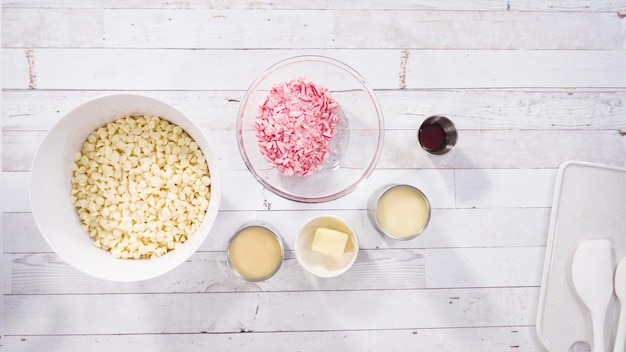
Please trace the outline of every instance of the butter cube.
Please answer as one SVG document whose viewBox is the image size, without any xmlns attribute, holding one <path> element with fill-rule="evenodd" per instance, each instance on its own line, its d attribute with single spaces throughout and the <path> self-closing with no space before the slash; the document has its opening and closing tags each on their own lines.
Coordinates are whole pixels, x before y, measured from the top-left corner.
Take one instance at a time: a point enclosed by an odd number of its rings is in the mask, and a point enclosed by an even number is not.
<svg viewBox="0 0 626 352">
<path fill-rule="evenodd" d="M 311 248 L 313 251 L 338 258 L 343 255 L 348 239 L 348 234 L 328 228 L 317 228 L 314 237 Z"/>
</svg>

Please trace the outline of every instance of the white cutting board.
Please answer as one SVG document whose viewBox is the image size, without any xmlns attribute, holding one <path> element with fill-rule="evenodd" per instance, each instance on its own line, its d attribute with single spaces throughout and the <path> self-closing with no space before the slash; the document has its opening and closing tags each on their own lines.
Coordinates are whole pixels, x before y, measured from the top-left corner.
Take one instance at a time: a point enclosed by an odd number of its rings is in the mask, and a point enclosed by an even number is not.
<svg viewBox="0 0 626 352">
<path fill-rule="evenodd" d="M 583 340 L 592 345 L 592 332 L 591 319 L 587 309 L 576 296 L 571 280 L 571 267 L 573 255 L 580 241 L 595 238 L 606 238 L 612 242 L 615 266 L 620 258 L 626 256 L 626 169 L 582 162 L 571 161 L 563 164 L 558 170 L 552 209 L 537 316 L 537 330 L 539 338 L 549 352 L 567 352 L 573 344 Z M 618 303 L 615 295 L 610 305 L 607 320 L 606 346 L 612 350 L 616 324 Z"/>
</svg>

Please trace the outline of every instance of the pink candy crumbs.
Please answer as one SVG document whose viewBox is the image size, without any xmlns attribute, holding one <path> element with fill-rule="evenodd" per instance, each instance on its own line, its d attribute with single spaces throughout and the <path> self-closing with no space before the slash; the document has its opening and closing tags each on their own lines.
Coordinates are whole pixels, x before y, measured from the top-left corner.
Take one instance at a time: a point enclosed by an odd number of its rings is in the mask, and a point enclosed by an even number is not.
<svg viewBox="0 0 626 352">
<path fill-rule="evenodd" d="M 336 134 L 335 128 L 340 119 L 338 112 L 338 104 L 331 97 L 328 89 L 317 85 L 305 78 L 301 77 L 290 81 L 273 86 L 266 98 L 260 102 L 255 122 L 256 134 L 261 153 L 265 156 L 269 163 L 281 171 L 285 175 L 309 175 L 319 171 L 322 162 L 329 156 L 329 142 Z"/>
</svg>

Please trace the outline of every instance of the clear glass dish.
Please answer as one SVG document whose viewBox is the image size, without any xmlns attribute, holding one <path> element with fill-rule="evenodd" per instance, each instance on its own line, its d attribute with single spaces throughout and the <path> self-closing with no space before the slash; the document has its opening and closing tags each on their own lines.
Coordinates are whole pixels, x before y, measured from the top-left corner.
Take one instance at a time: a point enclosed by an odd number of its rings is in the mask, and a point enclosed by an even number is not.
<svg viewBox="0 0 626 352">
<path fill-rule="evenodd" d="M 355 70 L 336 60 L 320 56 L 299 56 L 279 62 L 262 73 L 253 83 L 244 96 L 239 110 L 236 131 L 239 149 L 248 168 L 260 183 L 275 194 L 291 200 L 309 203 L 323 202 L 333 200 L 348 194 L 370 175 L 377 163 L 383 146 L 384 128 L 383 114 L 374 92 L 364 79 Z M 336 132 L 330 143 L 330 153 L 317 172 L 304 176 L 287 176 L 271 165 L 261 153 L 256 134 L 255 121 L 260 103 L 274 85 L 290 81 L 303 76 L 315 84 L 328 88 L 333 99 L 337 101 L 339 108 L 340 121 L 337 125 Z"/>
</svg>

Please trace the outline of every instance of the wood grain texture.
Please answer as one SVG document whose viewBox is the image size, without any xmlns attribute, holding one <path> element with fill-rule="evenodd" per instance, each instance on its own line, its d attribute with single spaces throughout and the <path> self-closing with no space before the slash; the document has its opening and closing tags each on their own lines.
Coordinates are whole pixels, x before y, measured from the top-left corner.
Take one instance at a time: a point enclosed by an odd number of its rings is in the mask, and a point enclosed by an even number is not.
<svg viewBox="0 0 626 352">
<path fill-rule="evenodd" d="M 0 351 L 188 351 L 295 350 L 318 351 L 544 351 L 537 337 L 535 319 L 557 167 L 569 158 L 626 167 L 626 98 L 626 3 L 622 0 L 452 0 L 436 2 L 421 0 L 374 1 L 282 0 L 237 1 L 87 0 L 79 2 L 63 0 L 2 1 L 2 94 L 0 147 L 2 216 L 0 220 Z M 35 223 L 29 201 L 30 167 L 38 145 L 52 125 L 75 106 L 91 98 L 116 93 L 138 93 L 161 99 L 186 113 L 202 129 L 220 163 L 223 185 L 221 210 L 208 238 L 189 260 L 165 275 L 137 283 L 114 283 L 92 278 L 69 266 L 52 251 Z M 263 188 L 248 171 L 238 151 L 235 134 L 237 112 L 245 92 L 256 77 L 275 62 L 298 55 L 325 55 L 339 60 L 356 69 L 374 89 L 385 116 L 385 141 L 378 167 L 354 192 L 332 202 L 307 204 L 286 200 Z M 341 277 L 322 281 L 305 272 L 295 259 L 294 238 L 304 223 L 315 215 L 336 215 L 350 223 L 359 237 L 361 251 L 355 266 Z M 423 190 L 433 205 L 428 229 L 411 241 L 393 241 L 376 232 L 366 213 L 367 202 L 373 190 L 388 183 L 409 183 Z M 242 223 L 259 219 L 274 224 L 285 240 L 286 258 L 280 271 L 268 281 L 252 283 L 241 280 L 228 270 L 225 251 L 231 235 Z M 437 113 L 451 117 L 460 133 L 457 148 L 444 157 L 430 157 L 419 149 L 415 136 L 422 120 Z"/>
<path fill-rule="evenodd" d="M 122 0 L 108 1 L 104 5 L 96 0 L 82 1 L 81 7 L 90 8 L 135 8 L 196 9 L 273 9 L 321 9 L 346 8 L 374 8 L 378 7 L 383 9 L 394 8 L 432 8 L 432 4 L 427 1 L 400 0 L 387 4 L 381 4 L 374 0 L 369 0 L 356 3 L 321 0 L 310 0 L 298 1 L 290 0 L 270 1 L 266 0 L 244 3 L 234 0 L 223 0 L 208 2 L 199 2 L 184 0 L 169 1 L 165 2 L 157 0 L 136 0 L 126 1 Z M 43 0 L 19 1 L 3 1 L 3 8 L 70 8 L 74 6 L 71 0 L 65 0 L 52 2 Z M 506 3 L 502 0 L 496 2 L 483 0 L 466 4 L 462 1 L 454 1 L 446 2 L 445 7 L 454 9 L 458 7 L 480 9 L 497 8 L 501 9 L 506 7 Z"/>
<path fill-rule="evenodd" d="M 501 130 L 458 130 L 459 138 L 455 152 L 447 156 L 440 158 L 430 156 L 421 149 L 417 141 L 417 127 L 411 130 L 386 130 L 384 149 L 377 165 L 379 169 L 445 169 L 454 167 L 471 169 L 490 168 L 553 168 L 566 160 L 577 159 L 584 161 L 594 161 L 610 165 L 625 166 L 624 159 L 626 152 L 626 138 L 621 137 L 618 126 L 611 130 L 573 131 Z M 38 147 L 47 132 L 41 131 L 17 132 L 7 131 L 2 134 L 3 152 L 3 170 L 13 172 L 29 171 Z M 247 170 L 241 158 L 234 131 L 205 132 L 214 153 L 220 159 L 220 167 L 226 170 Z"/>
<path fill-rule="evenodd" d="M 400 89 L 402 51 L 390 49 L 369 50 L 363 49 L 261 50 L 196 50 L 156 49 L 147 51 L 139 49 L 50 49 L 31 49 L 37 89 L 158 90 L 245 90 L 267 68 L 281 60 L 300 55 L 319 55 L 330 56 L 351 66 L 375 89 Z M 408 89 L 489 88 L 623 88 L 626 84 L 626 51 L 612 50 L 608 51 L 586 50 L 582 51 L 504 50 L 409 50 L 405 68 L 405 79 L 402 85 Z M 3 89 L 28 89 L 31 79 L 25 49 L 5 49 L 3 55 L 7 64 L 2 76 Z M 238 68 L 232 71 L 222 69 L 230 66 Z"/>
<path fill-rule="evenodd" d="M 337 210 L 332 213 L 349 222 L 360 237 L 360 247 L 366 249 L 397 248 L 448 248 L 544 246 L 550 212 L 550 208 L 501 208 L 447 209 L 434 209 L 427 231 L 414 241 L 391 241 L 375 232 L 364 210 Z M 292 239 L 306 221 L 314 217 L 327 214 L 327 210 L 302 210 L 295 212 L 287 210 L 257 211 L 221 211 L 208 240 L 200 247 L 201 251 L 223 251 L 231 235 L 242 223 L 253 220 L 260 220 L 275 224 L 283 236 L 288 240 L 285 244 L 288 249 L 292 249 Z M 4 238 L 4 250 L 9 253 L 43 253 L 52 251 L 40 233 L 35 223 L 32 213 L 26 212 L 3 213 L 3 231 L 12 235 Z M 285 217 L 289 217 L 293 221 L 281 222 Z"/>
<path fill-rule="evenodd" d="M 626 90 L 582 89 L 567 88 L 546 90 L 505 89 L 419 90 L 379 90 L 375 92 L 383 112 L 386 128 L 390 130 L 415 130 L 426 117 L 438 114 L 446 115 L 453 120 L 457 128 L 474 130 L 509 129 L 554 130 L 615 130 L 626 126 Z M 128 93 L 146 95 L 168 102 L 186 114 L 204 131 L 234 130 L 238 110 L 245 91 L 53 91 L 43 90 L 27 91 L 6 89 L 3 93 L 2 120 L 3 131 L 46 131 L 61 117 L 79 104 L 96 97 L 120 93 Z"/>
<path fill-rule="evenodd" d="M 607 11 L 609 12 L 614 11 L 616 12 L 624 9 L 624 2 L 619 0 L 599 1 L 590 0 L 558 1 L 552 1 L 548 2 L 539 0 L 514 0 L 510 2 L 510 10 L 550 11 Z"/>
<path fill-rule="evenodd" d="M 455 170 L 455 181 L 457 186 L 456 201 L 456 206 L 461 208 L 478 207 L 550 207 L 552 203 L 553 193 L 556 176 L 556 170 L 546 169 L 524 169 L 474 170 Z"/>
<path fill-rule="evenodd" d="M 475 287 L 540 286 L 542 266 L 533 263 L 540 263 L 544 256 L 544 248 L 530 247 L 520 248 L 478 248 L 469 250 L 465 249 L 429 249 L 425 251 L 426 288 L 463 287 Z M 471 278 L 481 276 L 481 281 Z M 478 271 L 482 275 L 475 275 Z M 449 270 L 454 266 L 455 270 Z"/>
<path fill-rule="evenodd" d="M 55 10 L 23 9 L 17 10 L 7 9 L 3 15 L 3 31 L 6 35 L 4 47 L 60 47 L 58 36 L 68 36 L 68 40 L 62 42 L 69 47 L 151 48 L 240 48 L 254 46 L 261 48 L 298 48 L 304 43 L 314 47 L 332 47 L 332 12 L 319 10 L 297 11 L 274 10 L 270 11 L 256 10 L 153 10 L 81 9 L 70 10 L 64 9 Z M 47 31 L 39 31 L 41 24 L 46 24 L 51 28 Z M 73 31 L 82 33 L 73 42 Z M 246 26 L 240 26 L 241 21 L 246 21 Z"/>
<path fill-rule="evenodd" d="M 285 48 L 348 48 L 459 49 L 544 49 L 548 50 L 595 49 L 623 49 L 626 41 L 622 22 L 616 12 L 581 13 L 577 12 L 554 12 L 468 11 L 348 10 L 290 10 L 176 9 L 71 9 L 4 9 L 3 14 L 3 48 L 49 47 L 114 48 L 192 48 L 196 49 Z M 474 32 L 472 36 L 455 35 L 470 30 Z M 239 25 L 244 20 L 247 26 Z"/>
<path fill-rule="evenodd" d="M 408 88 L 447 88 L 524 87 L 570 87 L 623 87 L 626 82 L 626 51 L 608 51 L 604 52 L 590 51 L 521 51 L 501 50 L 467 51 L 463 50 L 443 51 L 426 51 L 409 51 L 409 59 L 407 64 L 406 83 Z"/>
<path fill-rule="evenodd" d="M 386 350 L 403 351 L 414 350 L 417 345 L 421 349 L 432 351 L 438 350 L 451 352 L 480 351 L 487 352 L 520 351 L 538 352 L 543 351 L 536 339 L 534 328 L 523 326 L 519 327 L 487 327 L 456 329 L 416 329 L 339 331 L 325 332 L 321 331 L 278 333 L 259 333 L 249 332 L 245 333 L 195 334 L 155 334 L 35 336 L 7 336 L 7 350 L 18 352 L 27 352 L 45 349 L 63 351 L 87 349 L 94 352 L 107 352 L 113 349 L 120 352 L 129 352 L 136 351 L 137 346 L 144 346 L 149 350 L 174 350 L 184 346 L 186 350 L 191 352 L 212 350 L 229 351 L 275 351 L 277 340 L 284 346 L 298 346 L 299 350 L 314 351 L 312 350 L 327 351 L 339 349 L 343 350 L 376 351 Z"/>
<path fill-rule="evenodd" d="M 466 1 L 460 0 L 451 0 L 434 4 L 428 0 L 398 0 L 382 3 L 376 0 L 365 0 L 356 2 L 344 1 L 314 0 L 258 0 L 247 4 L 236 0 L 221 0 L 208 2 L 184 0 L 163 1 L 157 0 L 107 0 L 104 4 L 98 0 L 82 0 L 80 8 L 116 8 L 125 9 L 132 8 L 169 9 L 294 9 L 367 9 L 420 10 L 446 10 L 515 11 L 546 11 L 555 12 L 574 11 L 597 12 L 613 12 L 623 10 L 624 6 L 623 1 L 619 0 L 556 0 L 547 2 L 540 0 L 499 0 L 495 1 L 487 0 Z M 73 8 L 76 4 L 71 0 L 31 0 L 27 1 L 13 0 L 6 0 L 2 2 L 2 8 Z"/>
<path fill-rule="evenodd" d="M 368 200 L 374 189 L 390 183 L 405 183 L 414 185 L 422 190 L 429 198 L 433 209 L 443 208 L 538 207 L 543 208 L 551 206 L 551 198 L 557 169 L 503 169 L 415 170 L 406 170 L 375 170 L 369 178 L 353 192 L 339 199 L 325 203 L 299 203 L 285 199 L 266 190 L 246 170 L 240 170 L 222 173 L 223 198 L 220 209 L 225 211 L 240 210 L 258 211 L 267 210 L 334 210 L 365 209 Z M 3 212 L 30 212 L 30 202 L 28 198 L 30 174 L 26 172 L 3 172 L 3 193 L 8 195 L 12 201 L 3 203 Z"/>
<path fill-rule="evenodd" d="M 13 273 L 11 284 L 12 294 L 70 294 L 93 293 L 131 293 L 144 292 L 163 293 L 242 292 L 275 291 L 287 292 L 294 291 L 346 290 L 417 289 L 425 287 L 424 260 L 423 250 L 413 249 L 362 250 L 354 267 L 342 280 L 317 280 L 309 274 L 298 264 L 293 251 L 288 252 L 278 274 L 271 279 L 261 283 L 250 283 L 239 278 L 229 270 L 226 260 L 226 247 L 222 247 L 219 252 L 198 252 L 178 268 L 160 278 L 137 284 L 113 283 L 91 278 L 75 270 L 53 254 L 28 254 L 13 257 Z"/>
<path fill-rule="evenodd" d="M 486 288 L 469 290 L 461 289 L 398 290 L 275 292 L 253 292 L 242 294 L 225 293 L 171 294 L 62 295 L 6 295 L 4 301 L 6 322 L 5 335 L 33 334 L 37 335 L 64 334 L 176 333 L 227 332 L 252 331 L 256 332 L 340 330 L 436 328 L 455 327 L 520 326 L 533 324 L 538 288 Z M 78 314 L 67 315 L 66 311 L 74 311 Z M 49 325 L 48 319 L 57 322 Z"/>
<path fill-rule="evenodd" d="M 334 12 L 334 23 L 335 47 L 360 48 L 377 47 L 415 49 L 539 49 L 551 50 L 592 49 L 624 49 L 626 35 L 623 30 L 623 22 L 616 13 L 583 13 L 513 12 L 427 11 L 396 11 L 348 10 Z M 606 25 L 598 29 L 597 22 L 602 22 Z M 472 36 L 457 35 L 472 31 Z"/>
<path fill-rule="evenodd" d="M 353 268 L 340 279 L 326 280 L 315 279 L 298 264 L 293 251 L 287 253 L 279 273 L 267 281 L 253 284 L 240 279 L 230 272 L 226 262 L 225 245 L 217 252 L 199 252 L 170 273 L 156 279 L 141 283 L 112 283 L 88 277 L 66 264 L 52 253 L 13 255 L 12 259 L 11 294 L 70 294 L 93 293 L 130 293 L 143 292 L 166 293 L 239 292 L 275 291 L 279 292 L 361 290 L 413 290 L 427 288 L 473 288 L 535 286 L 540 285 L 541 269 L 540 264 L 545 250 L 540 247 L 492 248 L 371 249 L 362 249 Z M 486 275 L 474 275 L 473 272 L 484 272 Z M 535 270 L 529 270 L 528 265 L 533 265 Z"/>
</svg>

